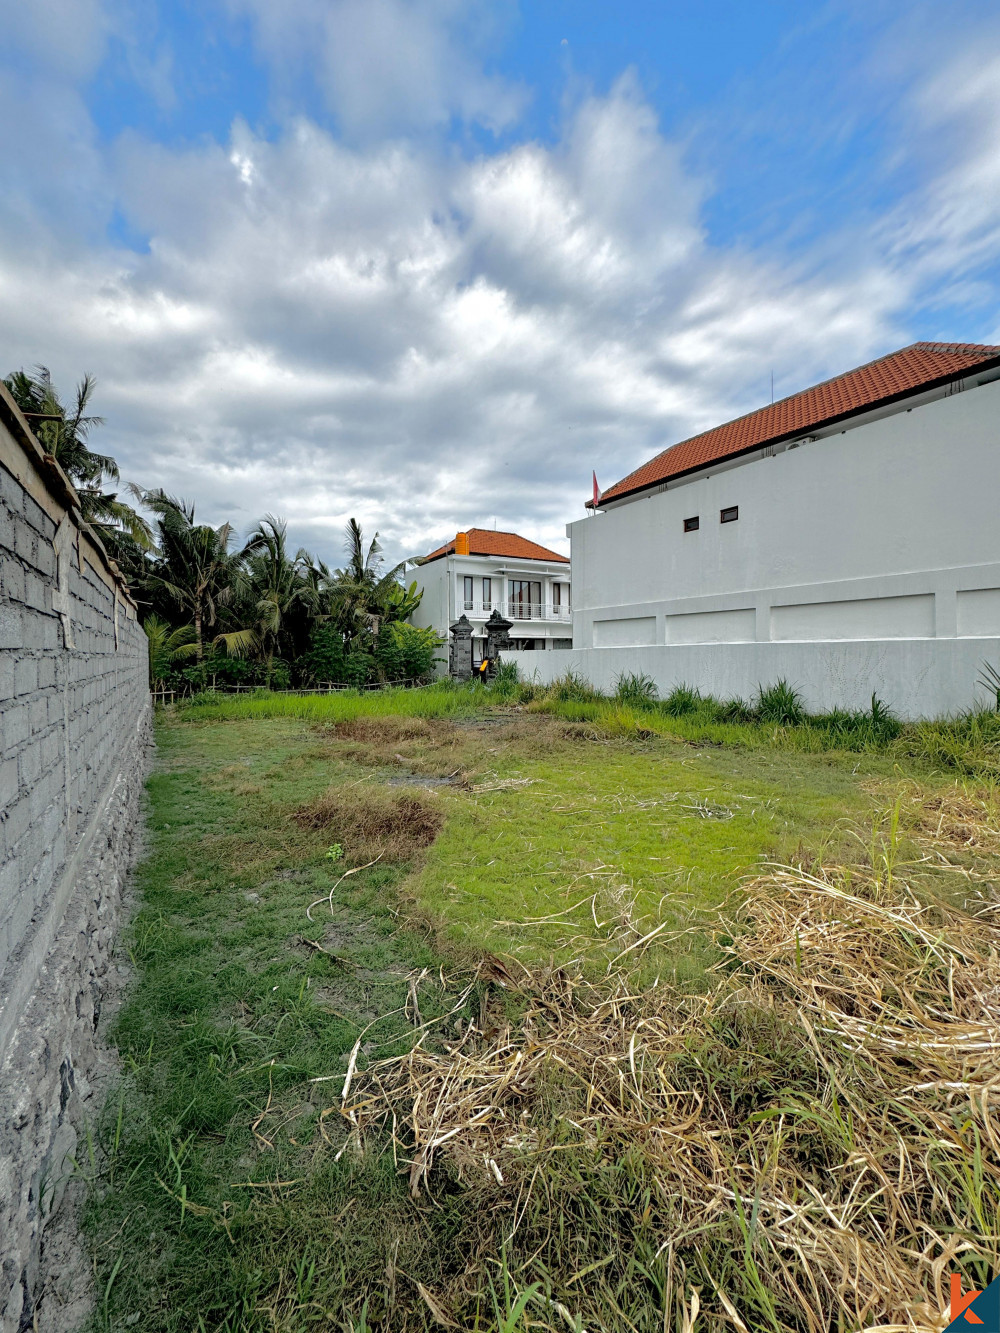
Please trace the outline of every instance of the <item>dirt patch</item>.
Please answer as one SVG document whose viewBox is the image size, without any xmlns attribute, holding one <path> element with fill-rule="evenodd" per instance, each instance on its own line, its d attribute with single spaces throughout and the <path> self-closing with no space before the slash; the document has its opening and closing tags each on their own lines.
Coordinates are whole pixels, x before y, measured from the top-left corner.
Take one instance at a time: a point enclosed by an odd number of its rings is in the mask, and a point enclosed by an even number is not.
<svg viewBox="0 0 1000 1333">
<path fill-rule="evenodd" d="M 444 813 L 437 801 L 412 790 L 390 790 L 384 787 L 366 784 L 358 786 L 332 788 L 315 801 L 301 807 L 292 817 L 301 827 L 327 831 L 332 841 L 342 844 L 347 860 L 360 862 L 381 856 L 388 861 L 405 861 L 432 842 L 444 825 Z"/>
</svg>

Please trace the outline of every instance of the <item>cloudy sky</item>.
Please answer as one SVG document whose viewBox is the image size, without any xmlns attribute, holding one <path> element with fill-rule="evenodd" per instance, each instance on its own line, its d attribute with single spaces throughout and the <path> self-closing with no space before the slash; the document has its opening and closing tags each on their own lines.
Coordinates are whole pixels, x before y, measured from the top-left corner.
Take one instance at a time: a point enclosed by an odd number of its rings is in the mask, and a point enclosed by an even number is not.
<svg viewBox="0 0 1000 1333">
<path fill-rule="evenodd" d="M 814 0 L 464 0 L 0 0 L 0 124 L 4 125 L 0 209 L 0 372 L 45 362 L 66 391 L 84 370 L 97 375 L 102 447 L 117 455 L 125 477 L 193 499 L 202 518 L 247 526 L 266 510 L 286 516 L 295 541 L 338 563 L 347 517 L 381 530 L 393 555 L 417 554 L 466 525 L 509 527 L 565 550 L 564 523 L 582 515 L 593 468 L 605 487 L 667 444 L 769 400 L 825 377 L 918 338 L 1000 343 L 1000 13 L 994 0 Z"/>
</svg>

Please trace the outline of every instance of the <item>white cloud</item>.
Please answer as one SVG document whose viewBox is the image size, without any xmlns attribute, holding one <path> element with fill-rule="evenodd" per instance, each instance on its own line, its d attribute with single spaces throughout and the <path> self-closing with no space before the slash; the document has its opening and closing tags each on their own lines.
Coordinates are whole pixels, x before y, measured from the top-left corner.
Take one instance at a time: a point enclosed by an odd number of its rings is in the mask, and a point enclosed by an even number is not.
<svg viewBox="0 0 1000 1333">
<path fill-rule="evenodd" d="M 0 368 L 46 360 L 64 384 L 87 369 L 98 376 L 104 440 L 130 478 L 194 498 L 205 516 L 248 523 L 268 509 L 288 516 L 294 537 L 337 559 L 342 525 L 350 514 L 387 535 L 394 553 L 417 553 L 461 526 L 499 524 L 562 547 L 563 524 L 581 513 L 592 466 L 605 486 L 670 442 L 764 401 L 772 367 L 784 393 L 906 341 L 906 311 L 929 282 L 1000 252 L 1000 198 L 989 148 L 998 102 L 984 62 L 926 95 L 950 125 L 966 117 L 961 143 L 863 246 L 851 237 L 794 266 L 711 245 L 699 222 L 705 184 L 693 179 L 632 81 L 580 104 L 555 146 L 525 143 L 466 160 L 421 137 L 344 143 L 304 117 L 289 122 L 276 140 L 236 122 L 229 142 L 170 150 L 129 134 L 106 154 L 81 130 L 92 166 L 91 208 L 117 206 L 150 242 L 148 255 L 113 248 L 78 226 L 73 243 L 38 200 L 39 185 L 26 166 L 21 204 L 0 222 Z M 444 80 L 439 105 L 459 106 L 458 85 Z"/>
<path fill-rule="evenodd" d="M 905 264 L 914 279 L 945 285 L 940 300 L 960 291 L 976 268 L 1000 257 L 1000 56 L 987 50 L 960 56 L 923 85 L 912 99 L 915 125 L 920 141 L 932 140 L 943 165 L 922 191 L 919 208 L 907 205 L 892 212 L 885 225 L 886 248 L 897 263 Z"/>
<path fill-rule="evenodd" d="M 446 125 L 453 116 L 497 132 L 516 119 L 525 102 L 525 90 L 484 72 L 476 52 L 502 23 L 506 6 L 466 0 L 285 0 L 278 6 L 271 0 L 229 0 L 232 11 L 251 15 L 259 48 L 278 74 L 286 96 L 295 104 L 292 88 L 304 69 L 316 79 L 325 102 L 346 134 L 361 138 L 404 130 L 409 134 Z"/>
<path fill-rule="evenodd" d="M 6 0 L 0 0 L 0 29 L 7 54 L 18 52 L 29 56 L 43 68 L 63 79 L 81 79 L 93 73 L 103 56 L 110 23 L 103 0 Z"/>
</svg>

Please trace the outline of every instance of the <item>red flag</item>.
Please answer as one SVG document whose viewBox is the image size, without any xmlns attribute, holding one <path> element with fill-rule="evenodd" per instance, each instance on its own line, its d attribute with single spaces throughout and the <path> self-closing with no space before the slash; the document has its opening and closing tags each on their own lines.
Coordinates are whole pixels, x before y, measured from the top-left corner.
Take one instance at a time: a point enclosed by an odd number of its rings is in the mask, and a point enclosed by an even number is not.
<svg viewBox="0 0 1000 1333">
<path fill-rule="evenodd" d="M 597 480 L 595 471 L 593 474 L 593 505 L 595 509 L 598 507 L 600 500 L 600 491 Z"/>
</svg>

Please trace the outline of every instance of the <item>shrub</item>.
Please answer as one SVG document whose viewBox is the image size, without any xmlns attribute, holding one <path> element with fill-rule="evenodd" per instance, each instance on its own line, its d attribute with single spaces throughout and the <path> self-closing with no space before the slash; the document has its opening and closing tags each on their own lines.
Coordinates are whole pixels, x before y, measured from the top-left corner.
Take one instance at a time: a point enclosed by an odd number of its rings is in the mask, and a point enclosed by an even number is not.
<svg viewBox="0 0 1000 1333">
<path fill-rule="evenodd" d="M 658 690 L 652 678 L 645 674 L 621 672 L 615 680 L 615 699 L 619 704 L 640 708 L 649 706 L 658 700 Z"/>
<path fill-rule="evenodd" d="M 373 656 L 358 647 L 346 655 L 342 675 L 342 682 L 356 689 L 362 688 L 375 673 L 375 662 Z"/>
<path fill-rule="evenodd" d="M 309 649 L 299 660 L 299 668 L 305 678 L 313 682 L 328 683 L 342 683 L 344 678 L 345 654 L 343 636 L 329 620 L 315 623 L 311 632 Z"/>
<path fill-rule="evenodd" d="M 759 686 L 755 712 L 760 722 L 784 725 L 802 725 L 807 719 L 800 694 L 784 679 L 780 679 L 770 687 Z"/>
<path fill-rule="evenodd" d="M 417 627 L 405 622 L 392 622 L 381 629 L 375 648 L 374 663 L 379 677 L 385 681 L 410 680 L 422 679 L 431 675 L 438 650 L 443 642 L 432 629 Z"/>
<path fill-rule="evenodd" d="M 662 703 L 662 709 L 667 715 L 676 717 L 683 716 L 698 711 L 703 705 L 705 701 L 698 690 L 682 683 L 675 687 Z"/>
</svg>

